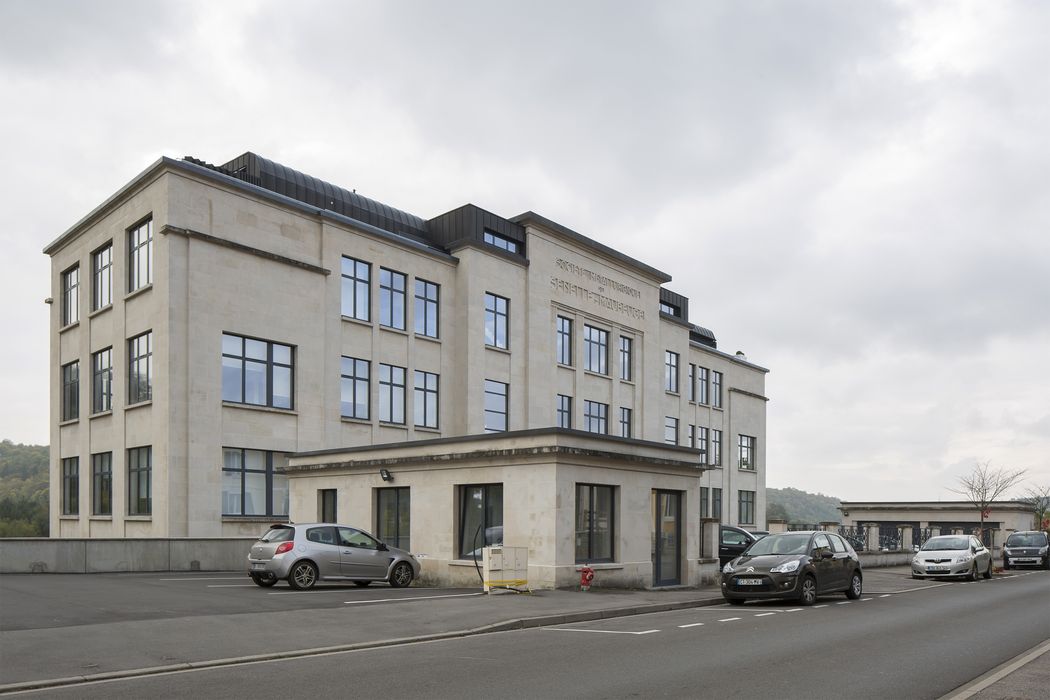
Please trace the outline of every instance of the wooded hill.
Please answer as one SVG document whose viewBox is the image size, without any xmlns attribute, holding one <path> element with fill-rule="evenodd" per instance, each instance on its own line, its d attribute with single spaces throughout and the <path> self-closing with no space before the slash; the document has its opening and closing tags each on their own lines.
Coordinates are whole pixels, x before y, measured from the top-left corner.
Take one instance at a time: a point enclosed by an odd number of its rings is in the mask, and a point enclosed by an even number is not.
<svg viewBox="0 0 1050 700">
<path fill-rule="evenodd" d="M 821 494 L 813 494 L 797 489 L 788 487 L 783 489 L 767 488 L 766 494 L 767 502 L 766 514 L 767 518 L 779 518 L 795 524 L 818 524 L 825 521 L 841 522 L 842 514 L 837 508 L 840 504 L 839 499 Z"/>
<path fill-rule="evenodd" d="M 49 530 L 48 500 L 49 496 L 49 454 L 47 446 L 17 444 L 7 439 L 0 441 L 0 537 L 19 537 L 48 536 Z"/>
</svg>

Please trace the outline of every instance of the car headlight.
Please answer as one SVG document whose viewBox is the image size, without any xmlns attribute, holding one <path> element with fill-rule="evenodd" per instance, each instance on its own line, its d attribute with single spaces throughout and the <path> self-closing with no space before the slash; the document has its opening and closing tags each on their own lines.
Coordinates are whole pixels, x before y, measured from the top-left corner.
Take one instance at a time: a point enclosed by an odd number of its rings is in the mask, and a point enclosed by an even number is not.
<svg viewBox="0 0 1050 700">
<path fill-rule="evenodd" d="M 1050 547 L 1043 547 L 1039 549 L 1039 555 L 1043 555 L 1047 554 L 1048 550 Z"/>
<path fill-rule="evenodd" d="M 731 562 L 729 562 L 723 567 L 722 572 L 725 574 L 731 574 L 735 572 Z"/>
<path fill-rule="evenodd" d="M 770 573 L 790 573 L 798 570 L 800 563 L 798 560 L 793 560 L 771 568 Z"/>
<path fill-rule="evenodd" d="M 954 563 L 964 563 L 972 560 L 974 556 L 970 553 L 965 553 L 965 554 L 958 556 L 954 559 Z"/>
</svg>

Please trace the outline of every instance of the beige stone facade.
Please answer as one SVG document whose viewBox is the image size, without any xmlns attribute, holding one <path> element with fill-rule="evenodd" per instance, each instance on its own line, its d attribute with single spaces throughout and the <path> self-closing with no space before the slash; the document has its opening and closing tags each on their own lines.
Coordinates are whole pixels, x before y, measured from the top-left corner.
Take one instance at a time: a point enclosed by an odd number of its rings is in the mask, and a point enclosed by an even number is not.
<svg viewBox="0 0 1050 700">
<path fill-rule="evenodd" d="M 155 163 L 44 250 L 52 259 L 51 355 L 52 537 L 207 537 L 254 535 L 276 520 L 320 520 L 320 490 L 334 489 L 339 519 L 375 530 L 378 469 L 363 473 L 356 462 L 412 453 L 411 477 L 399 473 L 389 485 L 411 487 L 411 546 L 436 562 L 427 572 L 446 582 L 475 574 L 454 556 L 457 484 L 502 483 L 507 543 L 528 545 L 543 584 L 564 583 L 573 565 L 572 524 L 576 480 L 615 486 L 618 505 L 613 567 L 624 584 L 652 581 L 653 490 L 681 493 L 680 581 L 695 581 L 699 517 L 719 514 L 723 521 L 760 529 L 765 525 L 765 368 L 717 349 L 712 334 L 688 323 L 687 301 L 663 288 L 670 276 L 530 212 L 507 220 L 469 206 L 428 222 L 338 190 L 376 213 L 372 222 L 350 216 L 293 188 L 261 185 L 226 168 L 164 158 Z M 502 440 L 530 441 L 527 450 L 554 450 L 550 461 L 531 457 L 446 469 L 426 466 L 484 443 L 487 451 Z M 486 434 L 487 381 L 507 386 L 505 435 Z M 346 357 L 367 368 L 362 416 L 347 408 Z M 367 266 L 367 304 L 348 307 L 347 259 Z M 436 291 L 436 330 L 416 328 L 418 280 Z M 506 343 L 488 337 L 486 302 L 505 299 Z M 148 282 L 132 250 L 144 221 L 152 228 Z M 415 415 L 430 394 L 416 391 L 417 371 L 434 382 L 436 404 L 421 421 Z M 556 355 L 559 317 L 571 323 L 571 358 L 561 363 Z M 568 430 L 547 430 L 559 425 L 558 395 L 572 398 Z M 620 376 L 620 339 L 631 341 L 630 372 Z M 621 439 L 620 409 L 630 409 L 629 439 Z M 149 333 L 149 355 L 128 343 Z M 605 344 L 587 344 L 583 333 L 604 333 Z M 99 291 L 107 258 L 111 293 Z M 398 284 L 402 284 L 404 324 L 398 323 Z M 720 464 L 713 446 L 715 431 L 721 431 Z M 445 236 L 439 242 L 421 235 L 441 228 Z M 577 447 L 589 456 L 581 462 L 567 457 Z M 111 391 L 104 391 L 107 348 Z M 603 429 L 607 437 L 584 433 L 583 428 Z M 141 394 L 147 363 L 149 396 Z"/>
</svg>

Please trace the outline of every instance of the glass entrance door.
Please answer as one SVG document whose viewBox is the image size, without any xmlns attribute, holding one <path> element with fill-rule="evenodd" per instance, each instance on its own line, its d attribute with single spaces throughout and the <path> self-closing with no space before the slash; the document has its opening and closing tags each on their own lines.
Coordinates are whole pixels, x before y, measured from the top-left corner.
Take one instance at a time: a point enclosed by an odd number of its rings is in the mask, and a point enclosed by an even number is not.
<svg viewBox="0 0 1050 700">
<path fill-rule="evenodd" d="M 652 499 L 654 518 L 653 545 L 652 549 L 654 577 L 653 586 L 680 585 L 681 537 L 681 492 L 675 491 L 654 490 Z"/>
</svg>

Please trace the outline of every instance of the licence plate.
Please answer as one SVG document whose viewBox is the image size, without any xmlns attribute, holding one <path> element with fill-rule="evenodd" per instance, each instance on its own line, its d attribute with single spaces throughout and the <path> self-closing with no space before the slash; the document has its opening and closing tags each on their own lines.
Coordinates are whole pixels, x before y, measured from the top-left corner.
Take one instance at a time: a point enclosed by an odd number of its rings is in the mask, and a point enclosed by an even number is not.
<svg viewBox="0 0 1050 700">
<path fill-rule="evenodd" d="M 760 578 L 738 578 L 736 584 L 742 586 L 753 586 L 762 585 L 764 581 Z"/>
<path fill-rule="evenodd" d="M 253 570 L 260 569 L 264 569 L 266 564 L 262 563 L 254 562 L 250 565 Z"/>
<path fill-rule="evenodd" d="M 928 572 L 945 572 L 949 571 L 949 567 L 943 566 L 928 566 L 927 569 Z"/>
</svg>

